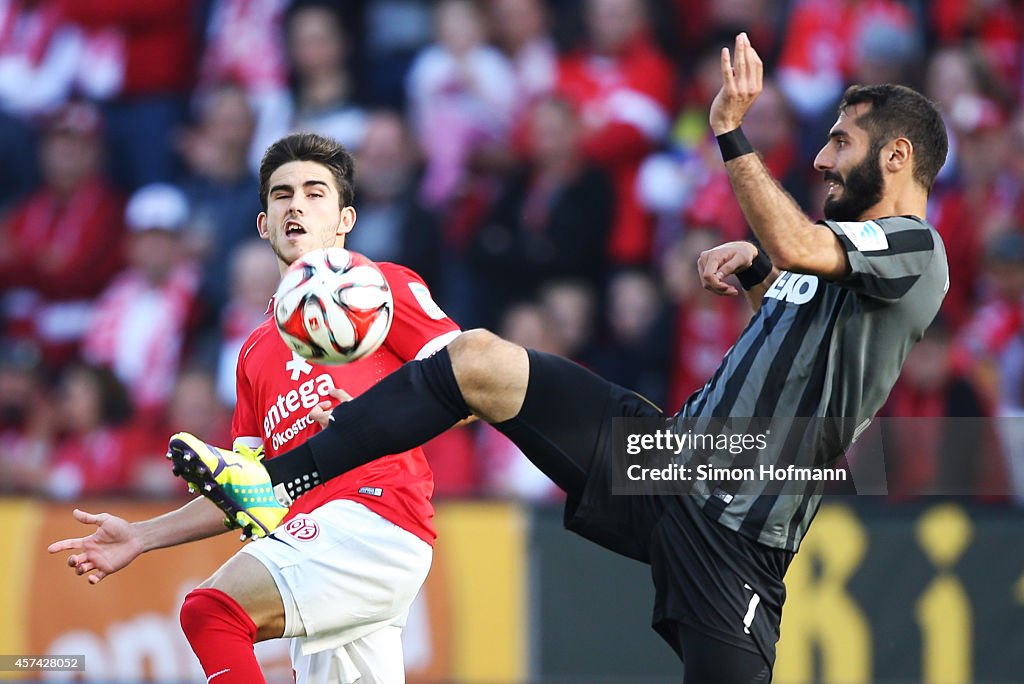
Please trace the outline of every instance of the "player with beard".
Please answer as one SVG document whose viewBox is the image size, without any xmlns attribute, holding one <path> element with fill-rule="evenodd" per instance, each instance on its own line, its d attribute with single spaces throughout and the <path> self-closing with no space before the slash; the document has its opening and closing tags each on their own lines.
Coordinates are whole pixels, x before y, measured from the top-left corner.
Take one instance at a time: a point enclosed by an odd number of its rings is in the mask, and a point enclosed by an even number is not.
<svg viewBox="0 0 1024 684">
<path fill-rule="evenodd" d="M 722 296 L 739 294 L 725 279 L 735 273 L 757 312 L 708 382 L 665 421 L 682 431 L 689 420 L 817 418 L 768 442 L 768 448 L 713 454 L 715 465 L 753 468 L 791 463 L 798 454 L 818 469 L 834 465 L 886 399 L 907 354 L 936 314 L 949 282 L 946 255 L 938 233 L 924 220 L 929 190 L 946 156 L 948 137 L 935 105 L 913 90 L 895 85 L 852 87 L 844 95 L 837 120 L 814 163 L 828 185 L 824 223 L 813 223 L 778 185 L 744 137 L 739 124 L 762 89 L 762 63 L 745 34 L 738 35 L 733 52 L 721 51 L 723 85 L 711 105 L 710 117 L 736 197 L 761 247 L 745 242 L 728 243 L 703 253 L 697 263 L 706 288 Z M 265 465 L 245 460 L 216 477 L 216 497 L 241 484 L 272 486 L 283 505 L 300 504 L 304 494 L 289 483 L 308 477 L 322 482 L 385 454 L 419 445 L 472 413 L 494 424 L 567 494 L 565 526 L 602 546 L 651 564 L 656 593 L 653 626 L 684 660 L 686 684 L 769 682 L 785 593 L 783 576 L 820 503 L 821 482 L 799 481 L 783 485 L 765 479 L 693 482 L 690 490 L 673 495 L 612 496 L 612 457 L 622 446 L 612 440 L 615 417 L 662 417 L 660 411 L 635 393 L 612 384 L 561 358 L 521 348 L 484 331 L 469 331 L 428 360 L 408 364 L 361 396 L 334 409 L 321 434 Z M 683 463 L 705 455 L 683 452 Z"/>
</svg>

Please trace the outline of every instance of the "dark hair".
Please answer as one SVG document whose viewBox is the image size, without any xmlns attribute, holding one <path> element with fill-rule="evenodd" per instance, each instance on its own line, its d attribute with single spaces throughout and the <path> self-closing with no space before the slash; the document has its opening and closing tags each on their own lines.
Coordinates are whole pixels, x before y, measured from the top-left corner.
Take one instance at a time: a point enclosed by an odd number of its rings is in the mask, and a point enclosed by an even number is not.
<svg viewBox="0 0 1024 684">
<path fill-rule="evenodd" d="M 71 378 L 77 375 L 85 378 L 95 389 L 98 395 L 101 424 L 113 426 L 121 425 L 127 422 L 133 415 L 133 405 L 128 390 L 111 369 L 101 366 L 80 362 L 74 364 L 66 369 L 64 377 Z"/>
<path fill-rule="evenodd" d="M 852 106 L 863 103 L 871 104 L 871 109 L 857 119 L 856 124 L 868 132 L 871 138 L 872 149 L 879 149 L 894 138 L 903 137 L 909 140 L 913 147 L 914 179 L 929 192 L 939 171 L 945 162 L 948 149 L 948 140 L 945 126 L 937 106 L 917 91 L 904 86 L 891 84 L 865 86 L 855 85 L 847 89 L 839 106 L 840 114 Z"/>
<path fill-rule="evenodd" d="M 312 133 L 294 133 L 278 140 L 267 149 L 261 161 L 259 173 L 259 191 L 261 204 L 265 212 L 268 207 L 269 184 L 271 175 L 281 166 L 294 161 L 308 161 L 318 163 L 329 169 L 333 175 L 339 196 L 340 208 L 351 206 L 354 200 L 354 162 L 351 154 L 344 146 L 330 138 Z"/>
</svg>

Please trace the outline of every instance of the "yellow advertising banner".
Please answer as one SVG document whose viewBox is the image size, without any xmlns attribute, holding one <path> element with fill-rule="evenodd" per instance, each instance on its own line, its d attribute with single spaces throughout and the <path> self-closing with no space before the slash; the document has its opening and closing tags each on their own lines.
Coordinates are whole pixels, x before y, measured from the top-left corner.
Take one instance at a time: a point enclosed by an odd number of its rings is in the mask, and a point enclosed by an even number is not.
<svg viewBox="0 0 1024 684">
<path fill-rule="evenodd" d="M 145 554 L 124 570 L 93 586 L 66 566 L 67 553 L 58 557 L 47 554 L 46 545 L 55 540 L 87 533 L 91 529 L 72 520 L 70 504 L 47 503 L 23 499 L 0 499 L 0 516 L 5 532 L 0 538 L 0 654 L 85 655 L 86 670 L 71 681 L 178 682 L 203 681 L 202 672 L 180 630 L 177 613 L 186 594 L 240 548 L 237 536 L 230 534 L 180 547 Z M 455 503 L 439 506 L 436 521 L 439 534 L 432 571 L 411 613 L 404 637 L 409 682 L 443 681 L 496 684 L 522 681 L 526 675 L 526 525 L 523 513 L 513 505 L 498 503 Z M 91 512 L 110 512 L 130 520 L 140 520 L 166 512 L 167 504 L 118 501 L 80 502 L 79 507 Z M 257 645 L 257 653 L 270 682 L 292 682 L 286 643 L 278 640 Z M 3 672 L 0 679 L 14 679 L 14 673 Z"/>
</svg>

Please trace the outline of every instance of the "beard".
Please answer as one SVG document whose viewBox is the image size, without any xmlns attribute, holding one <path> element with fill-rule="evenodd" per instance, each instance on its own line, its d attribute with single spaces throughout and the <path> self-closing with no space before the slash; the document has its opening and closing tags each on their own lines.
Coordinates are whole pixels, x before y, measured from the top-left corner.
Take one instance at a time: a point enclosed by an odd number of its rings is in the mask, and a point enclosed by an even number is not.
<svg viewBox="0 0 1024 684">
<path fill-rule="evenodd" d="M 884 182 L 878 157 L 881 147 L 872 147 L 864 160 L 848 172 L 845 179 L 835 172 L 825 171 L 825 180 L 841 183 L 841 193 L 839 197 L 826 199 L 824 205 L 824 215 L 826 219 L 834 221 L 857 221 L 870 208 L 880 201 L 884 193 Z"/>
</svg>

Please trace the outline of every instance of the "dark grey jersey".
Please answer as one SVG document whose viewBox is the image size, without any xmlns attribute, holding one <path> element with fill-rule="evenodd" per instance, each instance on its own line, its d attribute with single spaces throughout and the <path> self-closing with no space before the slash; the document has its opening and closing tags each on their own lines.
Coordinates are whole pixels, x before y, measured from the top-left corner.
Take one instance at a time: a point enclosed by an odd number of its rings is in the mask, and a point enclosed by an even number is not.
<svg viewBox="0 0 1024 684">
<path fill-rule="evenodd" d="M 941 238 L 932 226 L 914 217 L 889 217 L 865 222 L 826 222 L 846 251 L 851 272 L 842 281 L 830 282 L 815 276 L 783 272 L 764 295 L 762 305 L 707 384 L 686 401 L 678 414 L 680 418 L 812 418 L 799 433 L 771 441 L 771 447 L 735 455 L 716 453 L 711 460 L 717 466 L 750 468 L 759 475 L 747 480 L 697 482 L 693 490 L 706 514 L 724 525 L 766 545 L 795 551 L 818 507 L 823 486 L 820 481 L 789 482 L 784 485 L 760 476 L 762 467 L 786 464 L 797 449 L 810 454 L 814 467 L 834 465 L 886 400 L 911 346 L 918 341 L 938 310 L 949 284 L 947 261 Z"/>
</svg>

